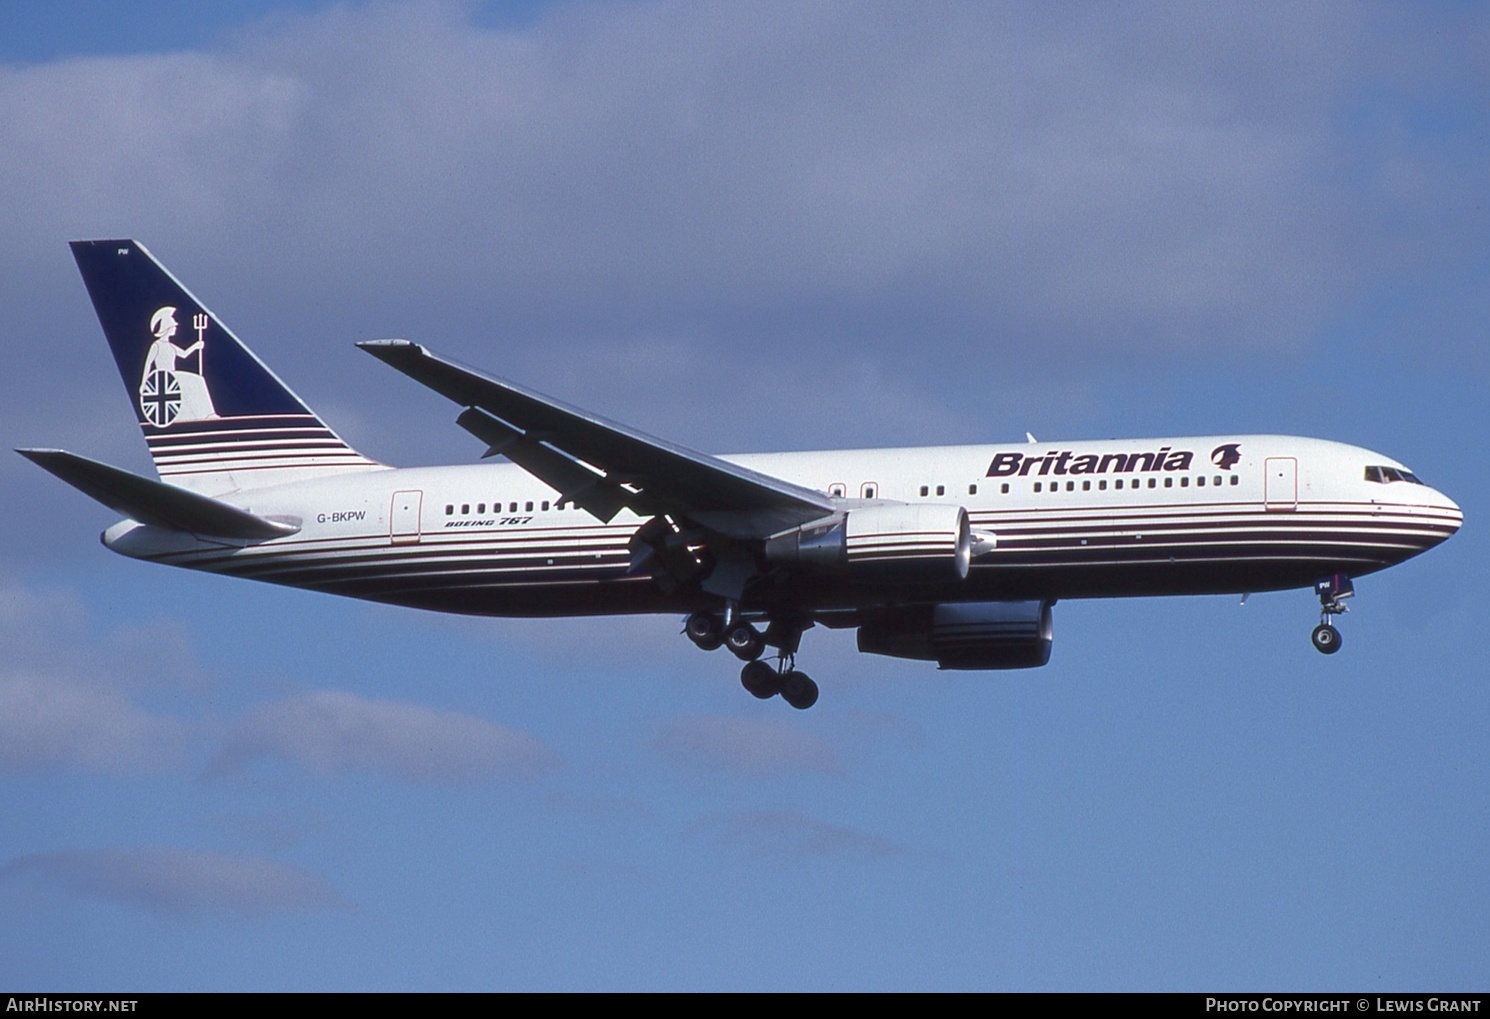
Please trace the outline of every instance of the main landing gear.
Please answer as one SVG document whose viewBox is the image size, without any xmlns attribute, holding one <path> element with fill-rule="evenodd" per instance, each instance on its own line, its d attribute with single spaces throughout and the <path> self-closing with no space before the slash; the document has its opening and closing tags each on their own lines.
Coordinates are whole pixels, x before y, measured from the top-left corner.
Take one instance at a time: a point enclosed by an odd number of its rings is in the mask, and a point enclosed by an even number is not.
<svg viewBox="0 0 1490 1019">
<path fill-rule="evenodd" d="M 804 627 L 787 625 L 772 621 L 764 634 L 749 622 L 739 619 L 731 612 L 727 618 L 699 611 L 688 617 L 684 627 L 685 634 L 702 650 L 714 650 L 723 646 L 746 663 L 741 671 L 741 685 L 752 695 L 763 700 L 779 695 L 794 708 L 805 711 L 818 701 L 819 688 L 812 679 L 795 668 L 794 659 Z M 768 644 L 778 648 L 775 666 L 762 661 L 761 657 Z"/>
<path fill-rule="evenodd" d="M 776 668 L 760 660 L 747 663 L 741 672 L 741 683 L 748 692 L 760 699 L 767 699 L 779 693 L 788 704 L 799 710 L 810 708 L 818 701 L 819 689 L 815 681 L 794 667 L 792 655 L 783 654 L 778 657 Z"/>
<path fill-rule="evenodd" d="M 1354 594 L 1353 581 L 1345 574 L 1333 574 L 1315 581 L 1315 589 L 1321 601 L 1321 622 L 1312 632 L 1311 639 L 1315 649 L 1324 654 L 1333 654 L 1339 650 L 1342 640 L 1340 633 L 1332 624 L 1333 617 L 1348 612 L 1348 607 L 1343 601 Z"/>
</svg>

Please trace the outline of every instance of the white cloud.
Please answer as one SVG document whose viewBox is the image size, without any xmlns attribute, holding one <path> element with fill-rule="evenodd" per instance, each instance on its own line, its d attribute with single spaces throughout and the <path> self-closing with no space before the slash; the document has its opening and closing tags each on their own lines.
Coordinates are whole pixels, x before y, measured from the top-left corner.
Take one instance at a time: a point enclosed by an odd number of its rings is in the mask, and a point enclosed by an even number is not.
<svg viewBox="0 0 1490 1019">
<path fill-rule="evenodd" d="M 1267 363 L 1329 340 L 1348 358 L 1334 331 L 1363 322 L 1481 370 L 1486 206 L 1472 199 L 1487 173 L 1483 107 L 1453 102 L 1486 89 L 1484 20 L 1445 8 L 1315 5 L 951 6 L 909 16 L 897 5 L 802 3 L 738 5 L 657 2 L 578 5 L 543 14 L 521 29 L 487 30 L 460 4 L 355 5 L 263 22 L 208 50 L 0 67 L 0 174 L 12 199 L 0 269 L 11 283 L 7 327 L 38 352 L 0 379 L 0 398 L 33 445 L 86 436 L 93 415 L 133 432 L 61 241 L 116 232 L 139 235 L 315 405 L 378 408 L 344 429 L 376 456 L 401 464 L 475 455 L 437 399 L 350 349 L 353 339 L 401 334 L 667 437 L 716 450 L 1016 438 L 1032 413 L 1110 400 L 1114 366 L 1226 379 L 1225 362 Z M 76 497 L 17 458 L 0 473 L 15 507 L 21 556 L 54 521 L 23 510 Z"/>
<path fill-rule="evenodd" d="M 877 860 L 904 855 L 908 850 L 894 842 L 852 827 L 826 822 L 796 810 L 739 811 L 709 819 L 699 827 L 718 843 L 738 847 L 753 856 L 795 860 L 812 857 L 830 857 L 869 860 Z"/>
<path fill-rule="evenodd" d="M 152 848 L 46 852 L 23 855 L 0 867 L 0 880 L 33 882 L 49 885 L 83 897 L 118 902 L 176 916 L 195 917 L 217 914 L 238 914 L 253 917 L 296 910 L 346 908 L 348 904 L 325 879 L 309 871 L 266 858 L 175 848 Z"/>
<path fill-rule="evenodd" d="M 156 770 L 179 762 L 191 729 L 183 720 L 154 714 L 126 696 L 124 690 L 159 690 L 197 686 L 204 676 L 179 621 L 164 619 L 94 634 L 89 609 L 69 590 L 38 590 L 10 579 L 0 582 L 0 769 L 17 772 L 57 766 L 112 774 Z"/>
<path fill-rule="evenodd" d="M 93 614 L 71 589 L 40 589 L 16 580 L 0 577 L 0 649 L 7 674 L 57 675 L 87 685 L 155 691 L 203 688 L 210 680 L 190 642 L 186 625 L 178 618 L 163 616 L 137 623 L 120 624 L 98 633 L 94 625 Z"/>
<path fill-rule="evenodd" d="M 0 769 L 20 772 L 53 765 L 107 773 L 153 770 L 174 763 L 179 757 L 188 730 L 185 724 L 175 719 L 155 716 L 129 702 L 116 691 L 67 679 L 24 675 L 0 676 Z"/>
<path fill-rule="evenodd" d="M 209 820 L 212 828 L 234 839 L 277 851 L 283 851 L 311 841 L 334 837 L 335 832 L 326 814 L 312 808 L 280 805 L 263 810 L 238 813 L 224 812 L 213 815 Z"/>
<path fill-rule="evenodd" d="M 18 209 L 9 251 L 57 242 L 56 230 L 142 230 L 166 258 L 210 256 L 222 278 L 274 289 L 308 316 L 370 304 L 388 317 L 385 327 L 460 324 L 462 332 L 645 337 L 706 334 L 715 354 L 749 336 L 753 351 L 787 355 L 809 334 L 837 351 L 848 336 L 871 344 L 929 338 L 970 355 L 994 340 L 1006 354 L 1278 342 L 1318 325 L 1330 302 L 1362 288 L 1410 246 L 1382 231 L 1381 212 L 1424 211 L 1461 247 L 1475 236 L 1422 198 L 1469 173 L 1445 153 L 1415 147 L 1391 125 L 1349 123 L 1347 113 L 1372 89 L 1414 88 L 1432 101 L 1435 82 L 1474 73 L 1468 38 L 1430 62 L 1400 56 L 1432 23 L 1331 6 L 1279 5 L 1197 13 L 1185 5 L 1116 12 L 1099 7 L 954 7 L 909 18 L 896 5 L 589 4 L 505 33 L 474 27 L 459 4 L 369 5 L 274 21 L 213 52 L 76 60 L 0 71 L 0 164 Z"/>
<path fill-rule="evenodd" d="M 552 750 L 530 735 L 473 716 L 439 711 L 409 703 L 367 699 L 341 691 L 314 691 L 256 708 L 238 723 L 224 750 L 220 763 L 231 768 L 262 757 L 287 761 L 324 775 L 370 772 L 417 784 L 451 785 L 492 780 L 532 778 L 556 766 L 558 759 Z"/>
<path fill-rule="evenodd" d="M 660 722 L 653 744 L 658 751 L 673 762 L 695 770 L 729 772 L 753 777 L 782 776 L 805 773 L 839 774 L 842 770 L 837 754 L 829 745 L 789 722 L 772 719 L 751 719 L 686 714 Z"/>
</svg>

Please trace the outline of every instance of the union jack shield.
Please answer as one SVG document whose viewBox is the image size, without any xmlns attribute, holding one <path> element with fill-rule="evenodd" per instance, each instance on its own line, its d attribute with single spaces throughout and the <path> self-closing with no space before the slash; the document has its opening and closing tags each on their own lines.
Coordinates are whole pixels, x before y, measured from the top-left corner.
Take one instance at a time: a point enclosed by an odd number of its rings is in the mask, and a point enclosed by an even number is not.
<svg viewBox="0 0 1490 1019">
<path fill-rule="evenodd" d="M 155 427 L 167 427 L 174 419 L 181 409 L 181 390 L 179 382 L 173 372 L 158 370 L 146 374 L 141 384 L 140 393 L 141 410 L 146 420 Z"/>
</svg>

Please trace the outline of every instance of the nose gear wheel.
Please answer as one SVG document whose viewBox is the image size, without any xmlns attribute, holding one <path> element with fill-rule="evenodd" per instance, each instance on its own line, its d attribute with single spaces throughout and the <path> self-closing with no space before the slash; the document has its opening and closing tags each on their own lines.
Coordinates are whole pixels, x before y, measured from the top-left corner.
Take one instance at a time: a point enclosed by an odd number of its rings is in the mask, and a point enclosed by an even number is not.
<svg viewBox="0 0 1490 1019">
<path fill-rule="evenodd" d="M 1321 604 L 1320 624 L 1312 630 L 1311 641 L 1316 650 L 1327 655 L 1336 653 L 1342 645 L 1341 633 L 1333 624 L 1333 618 L 1348 611 L 1345 600 L 1354 595 L 1353 581 L 1345 574 L 1333 574 L 1315 581 L 1315 589 Z"/>
</svg>

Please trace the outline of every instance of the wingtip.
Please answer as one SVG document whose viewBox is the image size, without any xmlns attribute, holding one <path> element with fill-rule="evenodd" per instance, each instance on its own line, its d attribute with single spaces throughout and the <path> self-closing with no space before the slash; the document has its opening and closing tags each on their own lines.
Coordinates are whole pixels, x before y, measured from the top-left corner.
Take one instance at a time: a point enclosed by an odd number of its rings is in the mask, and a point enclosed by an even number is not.
<svg viewBox="0 0 1490 1019">
<path fill-rule="evenodd" d="M 357 347 L 378 358 L 385 361 L 397 356 L 423 352 L 419 345 L 405 339 L 375 339 L 355 342 Z"/>
</svg>

